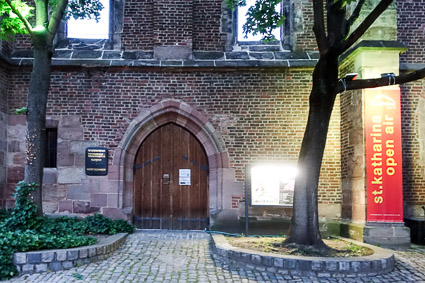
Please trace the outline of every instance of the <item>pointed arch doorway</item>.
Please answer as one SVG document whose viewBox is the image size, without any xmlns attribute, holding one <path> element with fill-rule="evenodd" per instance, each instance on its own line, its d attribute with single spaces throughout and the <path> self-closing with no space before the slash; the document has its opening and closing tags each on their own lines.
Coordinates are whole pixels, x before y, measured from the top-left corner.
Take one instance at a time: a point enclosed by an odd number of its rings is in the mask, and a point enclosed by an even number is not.
<svg viewBox="0 0 425 283">
<path fill-rule="evenodd" d="M 158 128 L 145 138 L 137 151 L 134 167 L 134 223 L 138 228 L 147 229 L 174 229 L 178 230 L 201 229 L 208 227 L 209 212 L 208 199 L 208 163 L 207 156 L 200 142 L 187 130 L 173 123 L 168 123 Z"/>
</svg>

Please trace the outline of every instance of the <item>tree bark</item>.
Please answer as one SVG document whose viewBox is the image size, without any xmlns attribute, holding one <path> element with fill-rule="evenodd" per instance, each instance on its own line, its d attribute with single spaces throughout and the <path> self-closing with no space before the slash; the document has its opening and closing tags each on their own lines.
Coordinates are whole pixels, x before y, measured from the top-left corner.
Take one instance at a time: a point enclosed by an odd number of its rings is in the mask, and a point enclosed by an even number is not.
<svg viewBox="0 0 425 283">
<path fill-rule="evenodd" d="M 330 119 L 336 96 L 335 88 L 337 83 L 338 67 L 337 56 L 333 56 L 329 54 L 320 59 L 314 70 L 313 77 L 313 87 L 310 96 L 309 111 L 308 120 L 301 147 L 298 163 L 298 174 L 295 182 L 293 212 L 289 236 L 286 243 L 294 243 L 302 245 L 309 245 L 317 247 L 321 247 L 325 246 L 320 236 L 318 216 L 318 187 L 320 171 L 325 147 Z"/>
<path fill-rule="evenodd" d="M 39 35 L 36 41 L 34 39 L 34 59 L 27 100 L 27 145 L 25 173 L 25 181 L 28 183 L 35 183 L 39 186 L 32 194 L 33 202 L 38 205 L 38 215 L 42 215 L 42 189 L 43 171 L 45 155 L 45 120 L 48 93 L 50 85 L 52 51 L 51 47 L 45 39 L 45 35 Z"/>
</svg>

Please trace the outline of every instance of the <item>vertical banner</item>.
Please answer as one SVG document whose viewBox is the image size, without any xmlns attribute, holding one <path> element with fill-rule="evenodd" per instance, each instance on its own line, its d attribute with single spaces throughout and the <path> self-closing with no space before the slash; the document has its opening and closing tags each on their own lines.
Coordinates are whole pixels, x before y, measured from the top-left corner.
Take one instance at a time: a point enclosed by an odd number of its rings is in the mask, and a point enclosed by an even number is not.
<svg viewBox="0 0 425 283">
<path fill-rule="evenodd" d="M 401 124 L 400 94 L 400 90 L 379 88 L 365 90 L 365 119 L 366 153 L 367 193 L 367 222 L 403 222 L 402 167 Z"/>
</svg>

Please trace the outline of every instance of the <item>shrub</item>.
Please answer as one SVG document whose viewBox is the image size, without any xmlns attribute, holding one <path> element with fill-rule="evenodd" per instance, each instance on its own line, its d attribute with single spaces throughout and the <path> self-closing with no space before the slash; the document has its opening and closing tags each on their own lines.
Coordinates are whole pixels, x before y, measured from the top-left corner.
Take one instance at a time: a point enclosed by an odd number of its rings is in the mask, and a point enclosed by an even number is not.
<svg viewBox="0 0 425 283">
<path fill-rule="evenodd" d="M 48 249 L 69 248 L 94 244 L 96 239 L 90 236 L 83 236 L 86 234 L 114 234 L 120 232 L 124 232 L 131 233 L 135 230 L 134 226 L 123 220 L 112 220 L 102 215 L 98 214 L 84 218 L 86 219 L 65 217 L 51 218 L 37 216 L 37 206 L 30 197 L 31 192 L 38 186 L 35 184 L 28 184 L 22 181 L 17 184 L 16 191 L 14 195 L 16 199 L 15 208 L 9 213 L 2 211 L 0 214 L 0 280 L 9 278 L 17 274 L 16 268 L 13 264 L 13 253 L 19 251 L 23 252 L 33 250 Z"/>
<path fill-rule="evenodd" d="M 87 224 L 87 234 L 115 234 L 120 232 L 133 233 L 135 229 L 134 226 L 123 220 L 112 220 L 100 214 L 96 214 L 92 216 L 87 216 L 84 220 Z"/>
<path fill-rule="evenodd" d="M 36 184 L 29 184 L 21 180 L 17 185 L 15 189 L 15 193 L 12 195 L 16 199 L 14 208 L 11 212 L 10 216 L 4 220 L 4 225 L 11 230 L 18 230 L 32 229 L 39 225 L 40 218 L 37 215 L 38 206 L 35 204 L 30 196 L 31 192 L 34 191 L 37 186 Z"/>
<path fill-rule="evenodd" d="M 23 231 L 20 230 L 16 231 L 0 232 L 0 279 L 5 279 L 13 276 L 17 274 L 17 270 L 13 264 L 13 253 L 19 251 L 23 252 L 36 250 L 58 248 L 67 248 L 93 244 L 97 242 L 94 237 L 90 237 L 70 235 L 59 236 L 40 234 L 35 231 L 29 230 Z"/>
</svg>

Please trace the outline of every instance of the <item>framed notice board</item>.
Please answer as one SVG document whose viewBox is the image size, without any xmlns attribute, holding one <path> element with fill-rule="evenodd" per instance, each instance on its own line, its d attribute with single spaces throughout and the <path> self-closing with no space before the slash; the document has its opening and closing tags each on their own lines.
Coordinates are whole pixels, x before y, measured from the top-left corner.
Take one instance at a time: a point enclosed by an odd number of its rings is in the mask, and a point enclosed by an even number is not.
<svg viewBox="0 0 425 283">
<path fill-rule="evenodd" d="M 93 176 L 103 176 L 108 174 L 108 150 L 107 148 L 97 147 L 88 147 L 90 148 L 86 148 L 85 163 L 85 171 L 86 175 Z"/>
</svg>

